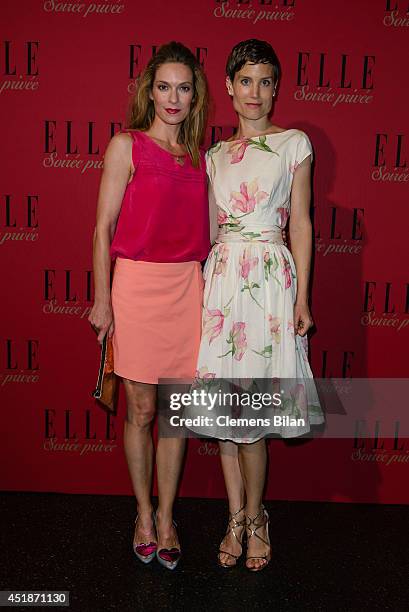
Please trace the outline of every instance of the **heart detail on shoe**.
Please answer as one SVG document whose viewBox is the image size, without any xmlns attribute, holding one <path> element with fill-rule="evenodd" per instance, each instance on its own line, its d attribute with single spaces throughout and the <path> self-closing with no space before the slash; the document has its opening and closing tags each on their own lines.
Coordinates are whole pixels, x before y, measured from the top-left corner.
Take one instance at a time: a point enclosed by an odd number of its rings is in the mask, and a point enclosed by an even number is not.
<svg viewBox="0 0 409 612">
<path fill-rule="evenodd" d="M 164 560 L 172 563 L 177 561 L 181 555 L 181 551 L 175 547 L 174 547 L 170 549 L 162 549 L 158 552 L 158 556 L 162 558 Z"/>
<path fill-rule="evenodd" d="M 148 556 L 156 552 L 157 547 L 157 543 L 153 542 L 151 542 L 147 544 L 141 543 L 143 544 L 134 545 L 134 551 L 138 554 L 142 556 Z"/>
</svg>

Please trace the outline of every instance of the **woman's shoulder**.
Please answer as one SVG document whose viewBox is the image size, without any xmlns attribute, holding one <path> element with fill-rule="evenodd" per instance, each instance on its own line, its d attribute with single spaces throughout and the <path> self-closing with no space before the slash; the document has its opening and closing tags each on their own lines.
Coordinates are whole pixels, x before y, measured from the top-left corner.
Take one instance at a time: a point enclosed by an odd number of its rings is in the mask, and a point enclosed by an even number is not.
<svg viewBox="0 0 409 612">
<path fill-rule="evenodd" d="M 128 128 L 123 128 L 114 135 L 111 140 L 112 141 L 116 139 L 117 142 L 133 142 L 137 141 L 141 132 L 142 131 L 134 129 Z"/>
<path fill-rule="evenodd" d="M 292 128 L 288 131 L 290 135 L 288 142 L 288 149 L 291 155 L 292 155 L 296 158 L 297 164 L 301 163 L 306 157 L 311 156 L 311 162 L 313 157 L 313 148 L 309 136 L 303 130 L 296 128 Z"/>
<path fill-rule="evenodd" d="M 142 131 L 128 128 L 124 128 L 117 132 L 111 139 L 108 146 L 109 150 L 114 150 L 118 152 L 128 152 L 134 145 L 138 143 L 141 132 Z"/>
<path fill-rule="evenodd" d="M 297 128 L 291 128 L 282 133 L 286 136 L 285 141 L 285 145 L 289 153 L 289 154 L 297 156 L 297 159 L 301 154 L 303 158 L 309 154 L 312 154 L 313 148 L 309 137 L 306 132 L 301 129 Z"/>
<path fill-rule="evenodd" d="M 298 143 L 301 141 L 306 141 L 310 144 L 310 139 L 308 135 L 302 130 L 298 128 L 291 128 L 285 131 L 289 134 L 289 136 L 293 139 Z"/>
<path fill-rule="evenodd" d="M 121 130 L 114 135 L 109 142 L 104 155 L 104 160 L 108 162 L 112 160 L 128 159 L 132 151 L 134 140 L 133 136 L 126 131 Z"/>
<path fill-rule="evenodd" d="M 110 140 L 110 144 L 112 144 L 116 147 L 122 147 L 129 146 L 130 143 L 134 142 L 137 136 L 136 134 L 137 130 L 122 129 L 115 134 Z"/>
</svg>

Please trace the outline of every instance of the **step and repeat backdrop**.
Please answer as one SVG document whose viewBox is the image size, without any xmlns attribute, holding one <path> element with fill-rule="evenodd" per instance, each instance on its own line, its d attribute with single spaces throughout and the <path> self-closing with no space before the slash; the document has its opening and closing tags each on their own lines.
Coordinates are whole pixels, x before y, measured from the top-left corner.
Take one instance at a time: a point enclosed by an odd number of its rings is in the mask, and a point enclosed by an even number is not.
<svg viewBox="0 0 409 612">
<path fill-rule="evenodd" d="M 94 297 L 91 251 L 97 193 L 105 148 L 112 135 L 125 126 L 127 109 L 141 70 L 160 44 L 177 39 L 191 48 L 204 66 L 211 87 L 212 103 L 206 145 L 232 135 L 236 120 L 224 84 L 225 59 L 234 43 L 254 36 L 271 42 L 279 57 L 283 72 L 272 121 L 285 128 L 297 127 L 308 133 L 315 150 L 313 210 L 315 247 L 311 305 L 316 327 L 310 339 L 311 361 L 315 376 L 326 378 L 408 377 L 409 310 L 408 201 L 409 169 L 408 81 L 407 72 L 409 9 L 407 0 L 172 0 L 66 0 L 7 0 L 1 4 L 0 102 L 1 106 L 1 171 L 0 245 L 2 274 L 0 374 L 1 412 L 1 489 L 79 493 L 132 494 L 122 447 L 124 396 L 117 417 L 108 417 L 92 398 L 100 351 L 87 319 Z M 317 500 L 392 503 L 409 503 L 409 440 L 401 436 L 393 402 L 383 419 L 367 420 L 368 439 L 351 433 L 347 439 L 273 440 L 269 442 L 270 464 L 267 497 L 271 499 Z M 224 493 L 216 443 L 210 441 L 190 440 L 180 495 L 218 497 Z"/>
</svg>

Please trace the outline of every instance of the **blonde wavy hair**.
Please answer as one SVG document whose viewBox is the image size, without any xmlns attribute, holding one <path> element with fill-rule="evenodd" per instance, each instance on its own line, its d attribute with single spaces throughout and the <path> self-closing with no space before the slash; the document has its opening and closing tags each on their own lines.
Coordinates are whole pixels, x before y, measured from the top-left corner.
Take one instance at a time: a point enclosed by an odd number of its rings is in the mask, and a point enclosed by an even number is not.
<svg viewBox="0 0 409 612">
<path fill-rule="evenodd" d="M 168 63 L 180 63 L 189 67 L 192 71 L 194 92 L 189 114 L 182 123 L 177 142 L 184 145 L 194 167 L 200 167 L 200 155 L 199 148 L 204 138 L 208 107 L 208 90 L 207 81 L 200 63 L 189 49 L 179 42 L 173 41 L 160 47 L 157 52 L 151 59 L 138 79 L 137 90 L 131 102 L 128 121 L 128 128 L 146 131 L 151 127 L 155 116 L 154 104 L 150 96 L 157 69 L 162 65 Z"/>
</svg>

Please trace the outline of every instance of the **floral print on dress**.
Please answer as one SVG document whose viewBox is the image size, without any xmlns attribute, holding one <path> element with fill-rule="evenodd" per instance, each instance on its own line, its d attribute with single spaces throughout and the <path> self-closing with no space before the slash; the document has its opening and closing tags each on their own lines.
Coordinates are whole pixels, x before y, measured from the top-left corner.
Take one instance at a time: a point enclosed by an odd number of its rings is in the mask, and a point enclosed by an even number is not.
<svg viewBox="0 0 409 612">
<path fill-rule="evenodd" d="M 268 316 L 268 320 L 271 336 L 274 341 L 278 344 L 280 343 L 281 337 L 281 321 L 280 317 L 274 316 L 270 314 Z"/>
<path fill-rule="evenodd" d="M 230 164 L 235 164 L 241 162 L 248 147 L 252 147 L 278 156 L 279 154 L 271 148 L 266 142 L 266 136 L 262 135 L 256 140 L 257 137 L 253 138 L 244 137 L 240 139 L 229 142 L 229 146 L 228 151 L 231 156 Z"/>
<path fill-rule="evenodd" d="M 285 284 L 284 286 L 286 290 L 287 289 L 291 287 L 292 281 L 292 273 L 290 264 L 288 260 L 283 256 L 281 257 L 282 267 L 282 273 L 284 278 Z"/>
<path fill-rule="evenodd" d="M 281 288 L 282 284 L 276 273 L 279 267 L 279 262 L 276 252 L 271 253 L 268 249 L 264 253 L 264 277 L 267 282 L 270 277 L 274 279 Z"/>
<path fill-rule="evenodd" d="M 224 211 L 222 209 L 218 208 L 217 217 L 218 224 L 219 226 L 227 223 L 227 222 L 229 218 L 228 214 Z"/>
<path fill-rule="evenodd" d="M 229 255 L 229 248 L 227 244 L 221 244 L 215 254 L 216 260 L 215 271 L 213 272 L 217 275 L 225 276 L 226 272 L 228 259 Z"/>
<path fill-rule="evenodd" d="M 197 370 L 196 369 L 195 377 L 199 379 L 208 380 L 214 379 L 216 377 L 216 373 L 210 372 L 209 372 L 207 367 L 205 366 Z"/>
<path fill-rule="evenodd" d="M 294 327 L 294 323 L 293 319 L 287 322 L 287 330 L 294 339 L 295 334 Z"/>
<path fill-rule="evenodd" d="M 195 374 L 195 378 L 192 386 L 192 390 L 197 390 L 202 389 L 206 391 L 207 393 L 211 392 L 212 388 L 217 385 L 216 379 L 216 373 L 208 371 L 208 367 L 203 365 L 200 369 L 196 370 Z"/>
<path fill-rule="evenodd" d="M 323 417 L 308 360 L 308 341 L 306 336 L 301 337 L 294 328 L 294 306 L 297 296 L 296 268 L 291 252 L 282 242 L 281 229 L 287 226 L 290 215 L 291 189 L 296 168 L 312 151 L 306 135 L 296 129 L 285 132 L 221 143 L 207 153 L 207 170 L 217 205 L 219 232 L 205 267 L 206 283 L 204 293 L 203 330 L 197 365 L 200 386 L 228 380 L 258 379 L 281 382 L 285 387 L 285 380 L 289 381 L 287 399 L 280 413 L 291 415 L 305 415 L 306 421 L 305 427 L 270 426 L 267 431 L 287 437 L 301 435 L 310 430 L 310 423 L 323 423 Z M 251 442 L 265 435 L 266 427 L 260 427 L 257 431 L 239 436 L 234 430 L 214 424 L 212 431 L 205 427 L 200 433 L 237 442 Z"/>
<path fill-rule="evenodd" d="M 268 193 L 258 189 L 258 181 L 256 177 L 253 180 L 247 183 L 243 181 L 240 185 L 240 192 L 232 191 L 230 201 L 233 211 L 239 211 L 245 214 L 248 214 L 253 212 L 257 204 L 258 204 L 268 197 Z"/>
<path fill-rule="evenodd" d="M 239 259 L 240 265 L 240 271 L 242 279 L 248 279 L 249 274 L 252 269 L 255 268 L 259 261 L 258 257 L 252 257 L 247 255 L 247 249 L 244 249 L 243 253 L 241 254 Z"/>
<path fill-rule="evenodd" d="M 245 353 L 247 346 L 247 338 L 245 333 L 246 323 L 244 322 L 235 322 L 232 327 L 230 331 L 229 336 L 225 341 L 232 346 L 227 352 L 219 357 L 224 357 L 230 354 L 235 360 L 240 361 Z"/>
<path fill-rule="evenodd" d="M 256 256 L 249 256 L 245 248 L 242 254 L 241 254 L 239 259 L 240 267 L 240 274 L 242 278 L 246 281 L 243 286 L 241 290 L 242 294 L 243 292 L 248 291 L 251 298 L 261 309 L 262 306 L 255 296 L 253 292 L 256 289 L 260 289 L 260 285 L 256 282 L 250 282 L 248 279 L 251 270 L 255 269 L 260 259 Z"/>
<path fill-rule="evenodd" d="M 281 321 L 280 317 L 274 316 L 269 314 L 267 318 L 270 333 L 272 341 L 276 344 L 280 344 L 281 338 Z M 272 343 L 270 343 L 264 346 L 263 350 L 259 351 L 253 349 L 253 352 L 263 357 L 267 358 L 271 358 L 273 353 L 273 348 Z"/>
<path fill-rule="evenodd" d="M 203 336 L 209 336 L 209 345 L 216 338 L 221 334 L 223 328 L 225 315 L 221 311 L 220 309 L 205 309 L 204 314 L 203 326 L 202 333 Z"/>
<path fill-rule="evenodd" d="M 238 140 L 231 143 L 229 147 L 229 152 L 231 155 L 231 164 L 239 163 L 243 158 L 245 152 L 250 143 L 248 138 L 243 138 Z"/>
</svg>

